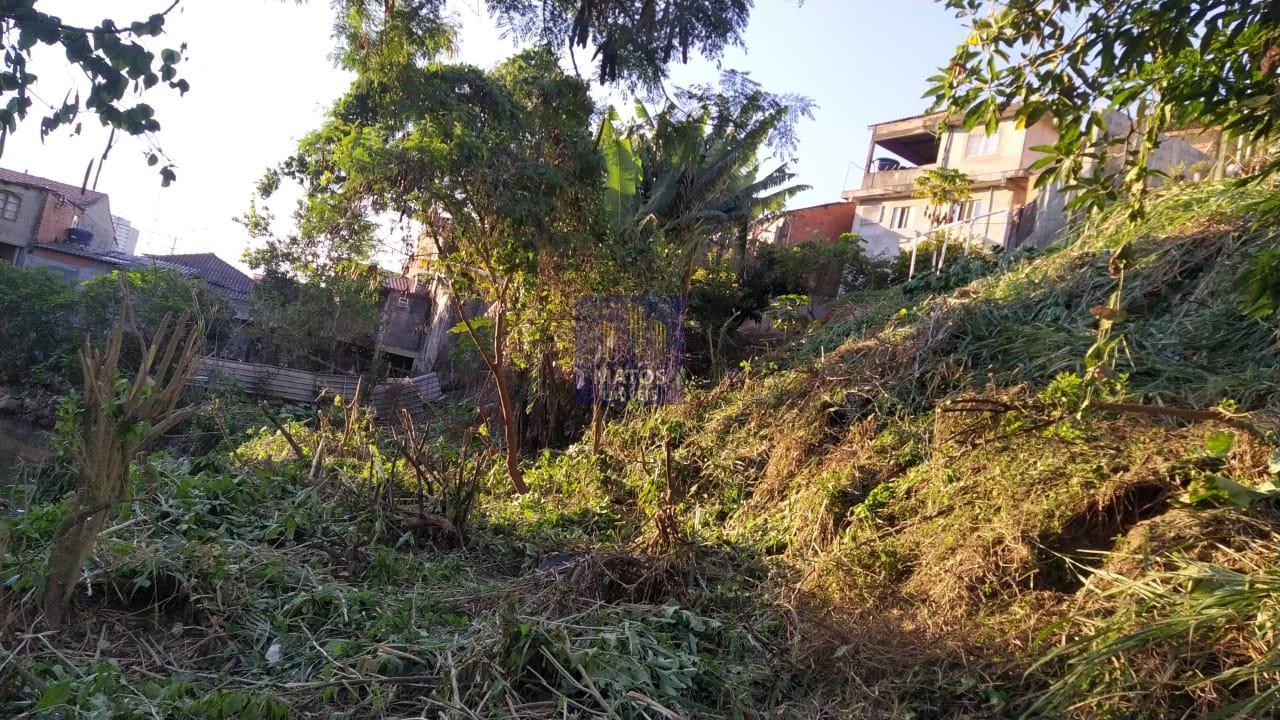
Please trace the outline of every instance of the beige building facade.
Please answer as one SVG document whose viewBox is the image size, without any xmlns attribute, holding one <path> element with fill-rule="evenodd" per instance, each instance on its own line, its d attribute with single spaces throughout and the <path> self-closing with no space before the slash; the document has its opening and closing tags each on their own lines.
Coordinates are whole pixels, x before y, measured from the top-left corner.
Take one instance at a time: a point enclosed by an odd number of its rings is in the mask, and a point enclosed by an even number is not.
<svg viewBox="0 0 1280 720">
<path fill-rule="evenodd" d="M 1011 118 L 1002 120 L 991 135 L 980 127 L 968 132 L 959 125 L 945 123 L 941 112 L 874 124 L 862 187 L 845 191 L 842 197 L 859 205 L 852 230 L 861 236 L 869 255 L 888 259 L 909 248 L 915 240 L 935 227 L 926 214 L 928 200 L 913 197 L 916 179 L 930 168 L 951 168 L 962 171 L 973 180 L 972 200 L 951 209 L 951 227 L 957 232 L 993 247 L 1007 247 L 1028 242 L 1044 242 L 1063 225 L 1061 201 L 1052 190 L 1036 191 L 1031 167 L 1042 155 L 1033 147 L 1053 143 L 1058 135 L 1048 119 L 1029 127 L 1019 127 Z"/>
<path fill-rule="evenodd" d="M 862 185 L 841 194 L 845 200 L 858 203 L 852 231 L 861 236 L 870 257 L 889 258 L 909 249 L 921 238 L 937 228 L 927 215 L 928 200 L 913 197 L 916 179 L 930 168 L 952 168 L 967 174 L 973 182 L 972 200 L 952 208 L 944 228 L 954 237 L 993 248 L 1010 249 L 1025 245 L 1045 245 L 1055 240 L 1067 224 L 1066 194 L 1053 184 L 1036 189 L 1034 164 L 1045 155 L 1034 148 L 1054 144 L 1059 136 L 1053 121 L 1046 118 L 1030 126 L 1020 126 L 1008 111 L 990 135 L 982 128 L 967 130 L 957 123 L 947 121 L 942 113 L 925 114 L 872 125 Z M 1150 162 L 1154 169 L 1185 175 L 1185 168 L 1213 158 L 1213 152 L 1173 132 L 1165 137 Z M 1108 120 L 1111 137 L 1118 137 L 1127 129 L 1129 120 L 1116 112 Z"/>
</svg>

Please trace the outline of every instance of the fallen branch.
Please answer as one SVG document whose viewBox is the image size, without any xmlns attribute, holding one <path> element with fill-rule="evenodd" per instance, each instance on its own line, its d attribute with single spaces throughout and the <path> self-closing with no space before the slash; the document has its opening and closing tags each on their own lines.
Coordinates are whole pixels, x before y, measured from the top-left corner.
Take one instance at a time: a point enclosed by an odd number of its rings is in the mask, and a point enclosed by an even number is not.
<svg viewBox="0 0 1280 720">
<path fill-rule="evenodd" d="M 294 452 L 298 460 L 305 460 L 306 456 L 301 446 L 293 436 L 275 416 L 266 402 L 260 402 L 260 407 L 269 421 L 286 440 Z"/>
<path fill-rule="evenodd" d="M 1267 439 L 1268 434 L 1244 416 L 1231 413 L 1221 408 L 1214 408 L 1207 410 L 1199 410 L 1128 403 L 1096 402 L 1092 406 L 1101 410 L 1122 413 L 1169 417 L 1193 421 L 1209 421 L 1218 422 L 1244 430 L 1262 439 Z"/>
</svg>

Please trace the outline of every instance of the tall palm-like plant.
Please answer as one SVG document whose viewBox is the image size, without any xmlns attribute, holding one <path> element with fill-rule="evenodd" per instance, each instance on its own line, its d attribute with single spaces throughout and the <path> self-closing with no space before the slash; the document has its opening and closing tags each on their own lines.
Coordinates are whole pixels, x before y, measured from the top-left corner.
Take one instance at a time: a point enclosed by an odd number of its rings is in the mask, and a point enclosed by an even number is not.
<svg viewBox="0 0 1280 720">
<path fill-rule="evenodd" d="M 766 93 L 755 92 L 738 101 L 722 97 L 700 101 L 692 112 L 670 105 L 654 115 L 638 104 L 634 124 L 620 131 L 616 112 L 610 110 L 602 125 L 598 140 L 608 168 L 607 207 L 616 233 L 625 242 L 653 247 L 661 261 L 664 282 L 686 295 L 696 267 L 712 243 L 736 243 L 744 246 L 751 222 L 764 210 L 775 208 L 808 186 L 789 184 L 794 176 L 784 163 L 770 171 L 762 173 L 761 152 L 771 134 L 787 119 L 788 109 L 769 103 Z"/>
<path fill-rule="evenodd" d="M 965 173 L 957 169 L 944 167 L 926 169 L 915 179 L 913 196 L 927 199 L 926 215 L 930 220 L 931 228 L 936 228 L 951 221 L 962 204 L 972 198 L 973 180 Z M 936 252 L 933 264 L 936 271 L 940 271 L 945 260 L 949 242 L 950 233 L 944 231 L 940 257 Z M 918 238 L 912 246 L 912 255 L 909 274 L 914 274 L 915 258 L 920 240 Z M 968 238 L 965 237 L 965 249 L 967 253 Z"/>
</svg>

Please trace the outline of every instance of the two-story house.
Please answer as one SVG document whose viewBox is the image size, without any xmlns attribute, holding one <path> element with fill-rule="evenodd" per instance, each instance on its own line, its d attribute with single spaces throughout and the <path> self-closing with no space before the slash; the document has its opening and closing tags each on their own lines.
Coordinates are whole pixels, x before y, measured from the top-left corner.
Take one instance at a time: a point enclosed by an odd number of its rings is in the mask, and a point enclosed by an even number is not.
<svg viewBox="0 0 1280 720">
<path fill-rule="evenodd" d="M 77 248 L 90 252 L 108 252 L 115 249 L 115 233 L 108 196 L 103 193 L 11 170 L 0 168 L 0 260 L 21 265 L 58 264 L 57 254 L 40 252 L 40 248 L 52 249 L 72 239 Z"/>
<path fill-rule="evenodd" d="M 1028 127 L 1020 127 L 1010 118 L 1003 119 L 991 135 L 981 128 L 966 132 L 960 124 L 947 123 L 942 113 L 933 113 L 873 124 L 862 187 L 845 191 L 841 196 L 859 205 L 852 230 L 861 236 L 871 257 L 894 257 L 934 226 L 927 214 L 928 199 L 914 197 L 916 179 L 930 168 L 942 167 L 960 170 L 972 180 L 972 199 L 951 211 L 951 220 L 963 223 L 964 231 L 994 247 L 1007 247 L 1025 242 L 1046 242 L 1064 223 L 1061 194 L 1051 189 L 1036 191 L 1030 166 L 1042 155 L 1031 148 L 1055 142 L 1058 133 L 1048 118 Z"/>
<path fill-rule="evenodd" d="M 959 122 L 948 122 L 943 113 L 924 114 L 873 124 L 862 186 L 841 193 L 844 199 L 858 204 L 853 231 L 861 236 L 870 257 L 890 258 L 907 249 L 936 226 L 926 213 L 929 200 L 914 197 L 915 181 L 928 169 L 940 167 L 960 170 L 972 179 L 972 199 L 951 209 L 946 226 L 970 242 L 984 242 L 987 246 L 1008 249 L 1025 244 L 1043 245 L 1052 241 L 1066 224 L 1066 193 L 1054 185 L 1036 189 L 1033 164 L 1044 155 L 1033 148 L 1056 143 L 1059 134 L 1053 121 L 1047 117 L 1030 126 L 1019 126 L 1010 110 L 990 135 L 981 127 L 966 131 Z M 1211 158 L 1204 149 L 1171 132 L 1152 159 L 1153 168 L 1168 171 Z M 1109 121 L 1113 138 L 1127 130 L 1127 120 L 1117 113 Z"/>
</svg>

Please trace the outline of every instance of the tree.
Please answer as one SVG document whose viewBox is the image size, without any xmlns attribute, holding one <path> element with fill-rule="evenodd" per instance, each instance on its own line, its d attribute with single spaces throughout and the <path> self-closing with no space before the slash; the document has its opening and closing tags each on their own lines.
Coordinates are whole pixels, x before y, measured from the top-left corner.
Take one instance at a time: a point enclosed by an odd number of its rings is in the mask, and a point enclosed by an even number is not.
<svg viewBox="0 0 1280 720">
<path fill-rule="evenodd" d="M 381 319 L 380 300 L 384 273 L 374 264 L 374 223 L 355 210 L 318 198 L 306 198 L 295 211 L 298 233 L 280 238 L 272 230 L 272 216 L 253 205 L 240 221 L 259 245 L 245 252 L 244 261 L 263 274 L 251 297 L 254 322 L 244 328 L 271 362 L 296 367 L 312 367 L 330 372 L 336 371 L 342 346 L 372 346 Z M 273 174 L 260 189 L 269 196 L 279 178 Z"/>
<path fill-rule="evenodd" d="M 558 53 L 568 49 L 576 73 L 579 61 L 575 48 L 591 49 L 590 62 L 596 63 L 594 75 L 602 84 L 619 84 L 629 90 L 659 90 L 672 61 L 688 62 L 691 52 L 712 60 L 719 59 L 728 46 L 740 46 L 753 4 L 749 0 L 491 0 L 487 0 L 488 9 L 501 28 L 516 39 Z M 438 49 L 440 39 L 447 37 L 451 43 L 453 29 L 443 16 L 445 0 L 335 0 L 340 63 L 349 69 L 399 62 L 422 47 Z"/>
<path fill-rule="evenodd" d="M 915 179 L 913 195 L 918 198 L 927 199 L 926 215 L 934 227 L 950 222 L 958 205 L 970 199 L 972 195 L 972 179 L 962 171 L 952 168 L 927 168 Z"/>
<path fill-rule="evenodd" d="M 4 46 L 4 69 L 0 76 L 0 155 L 8 136 L 17 130 L 19 122 L 26 118 L 32 106 L 33 89 L 38 78 L 28 68 L 38 46 L 56 46 L 64 52 L 68 62 L 88 79 L 88 93 L 82 98 L 79 90 L 71 91 L 40 120 L 40 136 L 42 141 L 58 128 L 75 123 L 75 133 L 80 132 L 79 116 L 82 110 L 92 111 L 104 126 L 133 135 L 152 133 L 161 129 L 152 107 L 143 101 L 130 105 L 125 98 L 142 94 L 162 83 L 184 94 L 190 89 L 188 81 L 177 76 L 177 66 L 186 47 L 161 49 L 158 58 L 144 41 L 162 35 L 167 16 L 178 6 L 178 0 L 146 18 L 125 23 L 106 18 L 93 27 L 80 27 L 68 24 L 59 17 L 37 9 L 40 0 L 11 0 L 0 5 L 0 41 Z M 160 168 L 162 184 L 167 186 L 175 177 L 171 163 Z M 160 153 L 150 152 L 147 161 L 152 166 L 160 163 Z"/>
<path fill-rule="evenodd" d="M 603 184 L 602 165 L 588 129 L 593 107 L 586 83 L 565 74 L 547 50 L 525 51 L 488 72 L 466 65 L 402 63 L 359 75 L 346 95 L 338 101 L 324 126 L 301 141 L 299 153 L 284 165 L 285 174 L 301 183 L 308 196 L 303 226 L 319 234 L 342 233 L 342 219 L 359 213 L 395 215 L 416 222 L 436 248 L 432 266 L 450 288 L 465 333 L 474 342 L 493 381 L 503 424 L 507 469 L 518 492 L 526 491 L 519 463 L 520 443 L 511 375 L 518 358 L 519 340 L 544 288 L 540 280 L 548 265 L 561 263 L 595 235 L 596 203 Z M 482 322 L 465 315 L 462 300 L 475 297 L 487 303 L 491 333 L 480 333 Z"/>
<path fill-rule="evenodd" d="M 60 423 L 67 428 L 78 472 L 77 489 L 54 536 L 43 597 L 46 622 L 55 630 L 60 627 L 64 611 L 82 571 L 82 567 L 107 520 L 126 497 L 128 469 L 141 449 L 198 411 L 198 406 L 182 404 L 184 389 L 198 369 L 201 328 L 185 312 L 174 322 L 166 315 L 149 342 L 137 330 L 127 304 L 123 305 L 104 349 L 95 348 L 86 336 L 80 358 L 83 377 L 83 396 L 70 396 Z M 136 343 L 138 361 L 131 378 L 123 377 L 121 365 L 127 338 Z"/>
<path fill-rule="evenodd" d="M 951 221 L 960 205 L 972 197 L 972 179 L 962 171 L 951 168 L 940 167 L 925 169 L 914 181 L 914 197 L 927 198 L 926 216 L 930 219 L 931 227 L 936 228 Z M 940 256 L 934 257 L 934 269 L 939 270 L 945 261 L 951 232 L 944 232 Z M 911 268 L 908 274 L 914 274 L 915 260 L 919 242 L 918 237 L 911 250 Z M 968 241 L 967 236 L 964 243 L 967 250 Z"/>
<path fill-rule="evenodd" d="M 712 244 L 745 246 L 750 225 L 762 210 L 775 207 L 808 187 L 788 184 L 794 176 L 784 163 L 762 174 L 760 156 L 765 147 L 779 135 L 787 136 L 797 106 L 753 86 L 743 93 L 716 94 L 703 87 L 680 95 L 690 110 L 671 102 L 654 115 L 638 104 L 636 123 L 623 130 L 616 126 L 617 113 L 609 112 L 598 135 L 608 171 L 607 210 L 614 232 L 625 246 L 648 248 L 658 269 L 652 281 L 660 288 L 687 294 L 695 270 Z"/>
<path fill-rule="evenodd" d="M 1061 134 L 1054 145 L 1038 148 L 1048 155 L 1033 167 L 1044 170 L 1037 183 L 1062 182 L 1067 190 L 1079 192 L 1076 206 L 1093 207 L 1126 192 L 1139 201 L 1150 180 L 1161 174 L 1148 166 L 1151 153 L 1160 145 L 1162 132 L 1176 128 L 1217 127 L 1254 145 L 1268 143 L 1280 128 L 1280 5 L 1274 2 L 1240 2 L 1236 0 L 1006 0 L 994 6 L 984 0 L 943 0 L 946 6 L 968 21 L 971 33 L 945 69 L 930 80 L 935 106 L 961 115 L 967 128 L 982 126 L 993 132 L 1003 112 L 1010 111 L 1018 123 L 1029 126 L 1045 117 L 1053 118 Z M 1127 111 L 1136 119 L 1132 127 L 1118 137 L 1108 123 L 1108 111 Z M 1275 160 L 1257 168 L 1259 174 L 1273 174 L 1280 166 Z"/>
<path fill-rule="evenodd" d="M 597 77 L 602 84 L 620 83 L 629 88 L 656 89 L 666 78 L 669 63 L 677 59 L 687 64 L 691 50 L 711 60 L 721 57 L 725 47 L 742 44 L 741 32 L 746 28 L 752 4 L 750 0 L 676 0 L 665 2 L 650 0 L 489 0 L 489 6 L 503 28 L 521 40 L 535 41 L 555 50 L 593 47 L 592 59 L 597 62 Z"/>
</svg>

